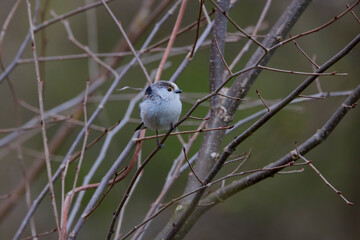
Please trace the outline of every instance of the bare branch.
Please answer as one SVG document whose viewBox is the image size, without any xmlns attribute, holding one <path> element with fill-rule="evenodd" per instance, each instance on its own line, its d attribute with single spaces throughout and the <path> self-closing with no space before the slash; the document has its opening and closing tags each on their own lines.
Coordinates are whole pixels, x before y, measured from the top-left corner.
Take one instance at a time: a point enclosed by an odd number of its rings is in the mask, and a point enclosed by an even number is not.
<svg viewBox="0 0 360 240">
<path fill-rule="evenodd" d="M 197 24 L 196 34 L 194 44 L 189 56 L 190 60 L 192 58 L 195 50 L 196 45 L 198 38 L 200 25 L 201 17 L 202 9 L 204 2 L 204 0 L 200 0 L 200 4 L 198 17 Z"/>
<path fill-rule="evenodd" d="M 292 151 L 277 161 L 270 164 L 263 169 L 263 171 L 257 171 L 246 177 L 239 180 L 234 181 L 230 184 L 212 193 L 211 193 L 200 202 L 202 207 L 197 207 L 191 216 L 187 221 L 187 224 L 191 224 L 210 208 L 214 206 L 241 191 L 267 178 L 274 176 L 274 174 L 280 171 L 285 167 L 294 165 L 295 160 L 299 159 L 299 157 L 296 153 L 296 149 Z M 304 155 L 322 143 L 331 133 L 333 131 L 349 110 L 349 109 L 342 105 L 351 105 L 360 99 L 360 84 L 337 110 L 323 126 L 323 127 L 298 147 L 299 154 Z M 302 163 L 303 165 L 308 163 Z"/>
<path fill-rule="evenodd" d="M 52 173 L 50 160 L 50 156 L 47 137 L 46 129 L 46 125 L 44 115 L 43 89 L 43 82 L 40 78 L 40 74 L 39 67 L 37 59 L 36 46 L 34 30 L 34 26 L 32 20 L 31 5 L 29 1 L 30 0 L 26 0 L 28 13 L 28 17 L 30 28 L 30 33 L 32 45 L 32 49 L 33 55 L 35 62 L 35 69 L 37 81 L 38 89 L 38 97 L 40 113 L 40 121 L 43 145 L 45 157 L 49 188 L 50 192 L 50 197 L 54 215 L 57 231 L 60 234 L 60 229 L 59 218 L 54 191 L 54 187 L 52 181 Z"/>
<path fill-rule="evenodd" d="M 196 178 L 202 186 L 203 184 L 204 186 L 204 184 L 197 175 L 194 171 L 194 170 L 191 165 L 188 159 L 185 148 L 183 148 L 184 155 L 187 163 L 191 171 Z"/>
<path fill-rule="evenodd" d="M 355 204 L 346 199 L 343 195 L 342 192 L 339 191 L 329 183 L 326 179 L 320 172 L 312 163 L 312 162 L 306 159 L 306 158 L 299 154 L 297 148 L 295 154 L 299 157 L 304 160 L 306 164 L 310 166 L 316 173 L 325 183 L 328 187 L 329 187 L 343 199 L 346 203 L 347 204 L 351 206 L 354 206 Z"/>
<path fill-rule="evenodd" d="M 170 133 L 169 136 L 177 135 L 188 134 L 196 133 L 207 132 L 211 131 L 224 130 L 233 128 L 233 126 L 226 126 L 222 127 L 214 128 L 195 129 L 197 130 L 184 131 L 180 132 Z M 147 136 L 149 137 L 138 138 L 133 140 L 137 142 L 140 141 L 147 140 L 156 138 L 156 136 Z M 158 137 L 163 137 L 167 135 L 168 134 L 159 134 Z"/>
<path fill-rule="evenodd" d="M 120 31 L 125 39 L 127 43 L 137 62 L 141 68 L 149 84 L 151 84 L 151 80 L 149 75 L 146 69 L 142 63 L 132 44 L 127 35 L 125 31 L 122 26 L 121 22 L 118 20 L 117 19 L 107 4 L 105 0 L 101 0 L 106 9 L 118 27 Z"/>
<path fill-rule="evenodd" d="M 256 92 L 258 96 L 264 105 L 267 109 L 268 112 L 270 112 L 270 109 L 263 98 L 261 96 L 258 90 L 256 88 Z"/>
<path fill-rule="evenodd" d="M 159 81 L 162 73 L 162 71 L 166 62 L 166 61 L 171 49 L 176 37 L 176 34 L 180 26 L 185 10 L 186 4 L 187 4 L 187 0 L 182 0 L 182 2 L 174 27 L 167 46 L 166 50 L 162 59 L 159 65 L 158 71 L 157 71 L 154 82 L 155 82 Z"/>
<path fill-rule="evenodd" d="M 205 186 L 213 179 L 220 170 L 225 161 L 232 153 L 238 145 L 250 136 L 261 126 L 279 111 L 294 99 L 308 86 L 316 79 L 316 76 L 310 76 L 282 101 L 273 108 L 250 127 L 225 147 L 223 152 L 207 176 L 204 180 Z M 171 239 L 176 235 L 186 221 L 188 225 L 192 221 L 187 221 L 192 214 L 206 189 L 203 189 L 195 194 L 191 201 L 182 212 L 176 216 L 176 220 L 172 220 L 172 228 L 165 232 L 160 235 L 166 239 Z M 329 60 L 316 71 L 320 73 L 325 71 L 348 53 L 360 42 L 360 34 L 352 40 L 346 47 Z M 352 95 L 348 99 L 355 102 L 360 96 L 360 87 L 359 85 Z M 348 110 L 346 107 L 342 106 L 339 111 L 343 111 L 343 115 L 339 114 L 336 115 L 337 119 L 337 123 Z M 184 231 L 188 231 L 191 224 L 186 226 Z M 330 127 L 334 128 L 338 124 L 334 124 Z M 332 131 L 328 131 L 326 136 Z M 318 132 L 316 136 L 320 136 Z M 345 105 L 351 105 L 353 103 Z M 271 164 L 269 167 L 273 167 Z M 345 112 L 344 109 L 347 109 Z"/>
</svg>

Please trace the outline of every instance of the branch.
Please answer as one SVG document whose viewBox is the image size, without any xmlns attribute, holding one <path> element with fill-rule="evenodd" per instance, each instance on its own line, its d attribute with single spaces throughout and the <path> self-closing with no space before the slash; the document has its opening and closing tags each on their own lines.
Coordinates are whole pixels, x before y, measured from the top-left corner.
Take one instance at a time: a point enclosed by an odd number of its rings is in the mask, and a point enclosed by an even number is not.
<svg viewBox="0 0 360 240">
<path fill-rule="evenodd" d="M 52 181 L 52 174 L 49 149 L 47 137 L 46 126 L 44 115 L 43 87 L 44 84 L 42 79 L 40 79 L 40 74 L 39 65 L 37 60 L 36 43 L 35 38 L 34 27 L 32 18 L 31 7 L 29 0 L 25 1 L 27 2 L 28 17 L 30 28 L 30 34 L 32 46 L 32 51 L 34 59 L 36 76 L 37 80 L 38 90 L 38 98 L 40 113 L 40 121 L 42 138 L 45 158 L 48 181 L 50 193 L 50 198 L 53 210 L 57 231 L 59 234 L 60 232 L 59 216 L 58 212 L 55 199 L 54 187 Z"/>
<path fill-rule="evenodd" d="M 149 75 L 147 72 L 147 71 L 135 50 L 124 29 L 123 28 L 121 22 L 118 20 L 117 19 L 109 7 L 105 0 L 101 0 L 106 9 L 112 18 L 115 23 L 118 27 L 120 31 L 127 43 L 137 62 L 141 68 L 149 84 L 151 84 L 151 80 Z"/>
<path fill-rule="evenodd" d="M 78 235 L 79 231 L 85 222 L 86 218 L 85 216 L 86 216 L 91 212 L 93 208 L 96 204 L 99 198 L 100 198 L 104 188 L 108 185 L 108 183 L 113 176 L 114 176 L 122 162 L 123 162 L 135 145 L 135 141 L 130 141 L 113 164 L 109 170 L 104 176 L 95 192 L 89 201 L 83 213 L 75 226 L 73 230 L 69 235 L 69 239 L 76 239 L 77 235 Z M 137 137 L 140 131 L 136 131 L 138 132 L 135 132 L 133 137 Z"/>
<path fill-rule="evenodd" d="M 267 113 L 245 131 L 237 137 L 225 147 L 223 152 L 203 182 L 206 185 L 212 180 L 221 169 L 226 160 L 235 150 L 237 146 L 250 136 L 278 112 L 287 105 L 294 99 L 308 86 L 316 79 L 316 76 L 310 76 L 282 101 L 276 105 Z M 158 237 L 166 239 L 173 239 L 186 221 L 187 224 L 179 236 L 181 236 L 187 232 L 192 226 L 188 220 L 188 219 L 192 214 L 206 189 L 203 189 L 195 194 L 190 203 L 185 205 L 182 203 L 181 210 L 177 212 L 176 219 L 171 219 L 171 227 L 167 227 Z M 331 66 L 341 59 L 353 49 L 360 41 L 360 34 L 352 40 L 346 47 L 329 60 L 316 71 L 320 73 L 326 71 Z M 354 91 L 356 96 L 360 90 L 360 86 Z M 346 106 L 350 106 L 354 103 L 346 104 Z M 302 154 L 301 150 L 298 151 Z M 354 97 L 347 99 L 353 99 Z M 343 107 L 344 110 L 347 107 Z"/>
<path fill-rule="evenodd" d="M 201 201 L 200 204 L 206 207 L 197 207 L 192 216 L 188 219 L 189 223 L 196 221 L 201 215 L 212 207 L 245 189 L 267 178 L 272 177 L 277 173 L 282 170 L 284 166 L 300 158 L 299 156 L 304 155 L 318 146 L 327 139 L 327 138 L 337 126 L 351 108 L 345 107 L 354 104 L 360 99 L 360 84 L 339 107 L 321 129 L 319 130 L 312 136 L 295 149 L 277 161 L 266 166 L 264 171 L 254 173 L 242 179 L 237 180 L 226 186 L 212 193 Z M 266 170 L 266 168 L 271 168 L 270 170 Z M 282 165 L 283 167 L 277 168 Z"/>
<path fill-rule="evenodd" d="M 136 60 L 134 57 L 122 70 L 122 71 L 118 78 L 115 79 L 111 86 L 102 99 L 97 108 L 91 116 L 88 121 L 88 127 L 90 127 L 93 122 L 103 108 L 113 90 L 114 90 L 119 83 L 122 78 L 130 69 L 136 62 Z M 46 194 L 48 190 L 48 186 L 47 184 L 34 201 L 30 209 L 27 213 L 17 231 L 14 237 L 14 240 L 18 239 L 26 226 L 29 220 L 35 211 Z M 155 24 L 154 28 L 145 41 L 140 50 L 140 52 L 146 48 L 150 43 L 157 32 L 166 19 L 169 18 L 176 7 L 179 3 L 178 0 L 174 5 L 162 18 L 157 24 Z M 55 181 L 59 177 L 62 170 L 63 165 L 75 149 L 81 138 L 85 132 L 85 128 L 83 128 L 77 136 L 75 140 L 69 149 L 68 152 L 63 160 L 63 162 L 54 174 L 52 180 Z M 89 94 L 97 88 L 103 81 L 95 82 L 89 88 Z M 73 99 L 76 103 L 81 102 L 83 98 L 83 94 L 80 95 Z M 53 109 L 53 111 L 57 110 L 64 105 L 69 104 L 66 101 L 65 103 Z M 5 145 L 9 140 L 9 138 L 15 138 L 16 134 L 3 141 Z M 36 119 L 30 120 L 27 124 L 32 124 Z M 20 49 L 18 54 L 20 59 L 21 54 Z M 27 42 L 24 40 L 24 49 Z M 30 40 L 30 33 L 29 35 L 28 35 Z M 14 63 L 16 66 L 16 61 Z M 0 145 L 1 147 L 1 140 Z"/>
<path fill-rule="evenodd" d="M 198 133 L 205 132 L 221 130 L 225 130 L 233 128 L 233 126 L 223 126 L 225 127 L 211 128 L 203 128 L 194 130 L 178 132 L 171 133 L 169 134 L 170 136 L 186 134 Z M 147 136 L 149 137 L 144 137 L 135 139 L 133 140 L 137 142 L 140 141 L 147 140 L 156 138 L 156 136 Z M 167 134 L 159 134 L 158 137 L 163 137 Z"/>
<path fill-rule="evenodd" d="M 329 187 L 343 199 L 346 203 L 347 204 L 351 206 L 354 206 L 355 204 L 346 199 L 342 194 L 342 192 L 338 190 L 327 181 L 326 179 L 320 172 L 312 163 L 312 161 L 307 160 L 305 157 L 298 153 L 297 147 L 295 153 L 297 157 L 299 157 L 304 160 L 306 164 L 310 166 L 316 173 L 325 183 L 328 187 Z M 292 151 L 292 154 L 294 154 L 294 151 Z"/>
<path fill-rule="evenodd" d="M 171 35 L 166 49 L 164 53 L 163 57 L 159 65 L 158 71 L 157 71 L 154 82 L 155 82 L 159 81 L 165 64 L 171 49 L 174 42 L 184 14 L 186 5 L 187 5 L 187 0 L 182 0 L 182 2 L 176 21 Z"/>
</svg>

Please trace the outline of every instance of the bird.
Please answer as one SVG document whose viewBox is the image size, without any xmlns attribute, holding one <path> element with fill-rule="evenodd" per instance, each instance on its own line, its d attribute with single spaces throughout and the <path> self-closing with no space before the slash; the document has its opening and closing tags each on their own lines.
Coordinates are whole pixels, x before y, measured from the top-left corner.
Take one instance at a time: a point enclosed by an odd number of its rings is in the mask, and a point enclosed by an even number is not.
<svg viewBox="0 0 360 240">
<path fill-rule="evenodd" d="M 148 86 L 146 90 L 142 101 L 140 104 L 140 114 L 142 121 L 135 131 L 141 129 L 143 125 L 151 130 L 155 130 L 156 134 L 156 142 L 159 147 L 163 148 L 163 146 L 160 142 L 158 136 L 158 131 L 160 130 L 167 129 L 174 126 L 174 125 L 178 120 L 182 110 L 182 104 L 180 98 L 180 93 L 183 93 L 176 84 L 168 81 L 158 81 Z"/>
</svg>

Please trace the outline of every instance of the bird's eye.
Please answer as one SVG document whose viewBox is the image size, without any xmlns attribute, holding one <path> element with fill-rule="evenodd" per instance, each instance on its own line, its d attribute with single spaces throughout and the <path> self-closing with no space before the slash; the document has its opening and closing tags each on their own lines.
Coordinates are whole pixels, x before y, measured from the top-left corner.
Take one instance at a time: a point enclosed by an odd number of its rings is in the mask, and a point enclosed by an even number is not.
<svg viewBox="0 0 360 240">
<path fill-rule="evenodd" d="M 173 88 L 169 87 L 166 89 L 170 92 L 173 90 L 171 89 Z"/>
</svg>

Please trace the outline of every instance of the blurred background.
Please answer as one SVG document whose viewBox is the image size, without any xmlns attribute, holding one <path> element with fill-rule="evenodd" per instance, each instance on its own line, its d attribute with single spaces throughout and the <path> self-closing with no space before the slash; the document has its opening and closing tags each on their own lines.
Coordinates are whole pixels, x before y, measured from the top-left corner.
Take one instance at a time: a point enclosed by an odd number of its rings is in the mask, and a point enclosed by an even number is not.
<svg viewBox="0 0 360 240">
<path fill-rule="evenodd" d="M 358 239 L 360 235 L 360 193 L 358 185 L 360 181 L 360 112 L 358 106 L 348 114 L 325 142 L 306 155 L 334 187 L 341 191 L 356 206 L 350 207 L 306 165 L 302 173 L 277 175 L 243 191 L 207 212 L 196 224 L 185 239 L 322 239 Z M 252 150 L 251 157 L 244 166 L 244 170 L 262 167 L 280 158 L 294 148 L 294 142 L 301 143 L 315 133 L 327 120 L 346 97 L 336 97 L 291 105 L 277 115 L 238 148 L 236 155 Z M 11 128 L 16 128 L 38 115 L 22 105 L 15 104 L 12 88 L 18 101 L 38 108 L 37 82 L 33 63 L 25 61 L 32 58 L 31 45 L 28 44 L 20 62 L 9 75 L 10 85 L 6 80 L 0 84 L 0 141 L 10 133 Z M 89 67 L 88 57 L 41 62 L 41 72 L 44 83 L 44 108 L 49 110 L 76 96 L 85 89 L 86 80 L 97 74 L 96 67 Z M 169 137 L 165 146 L 148 165 L 125 213 L 124 233 L 140 222 L 147 210 L 159 193 L 173 160 L 181 153 L 181 145 L 176 137 Z M 321 65 L 349 43 L 360 31 L 360 24 L 350 13 L 326 28 L 296 41 L 309 56 L 316 56 L 316 62 Z M 94 11 L 96 28 L 91 27 L 85 11 L 68 18 L 72 30 L 76 39 L 85 45 L 91 45 L 88 34 L 96 29 L 96 49 L 90 48 L 96 53 L 111 53 L 123 37 L 104 7 L 100 6 Z M 259 90 L 263 98 L 270 103 L 286 96 L 307 77 L 263 70 L 250 92 L 246 100 L 237 113 L 234 123 L 264 108 L 262 104 L 253 106 L 258 100 L 255 89 Z M 176 83 L 183 91 L 183 114 L 188 111 L 196 99 L 209 92 L 209 47 L 202 47 Z M 79 239 L 102 239 L 106 234 L 114 211 L 129 181 L 128 177 L 115 186 L 99 207 L 89 218 L 80 233 Z M 356 46 L 353 51 L 329 70 L 349 74 L 345 76 L 320 77 L 323 92 L 352 90 L 360 83 L 360 46 Z M 0 148 L 0 197 L 0 209 L 3 209 L 9 199 L 5 195 L 11 193 L 23 179 L 23 171 L 17 155 L 15 140 Z M 36 33 L 36 41 L 39 56 L 63 56 L 73 54 L 83 54 L 82 50 L 69 41 L 63 24 L 57 22 Z M 314 0 L 291 31 L 293 35 L 315 28 L 329 21 L 346 9 L 346 2 L 350 5 L 356 1 L 334 0 L 323 1 Z M 26 1 L 21 1 L 9 25 L 1 49 L 1 59 L 5 68 L 11 63 L 27 33 L 29 26 Z M 95 139 L 103 129 L 113 125 L 124 116 L 129 100 L 139 92 L 133 88 L 120 91 L 116 91 L 94 123 L 100 129 L 90 129 L 89 142 Z M 297 71 L 312 72 L 312 66 L 294 45 L 291 43 L 279 48 L 267 66 Z M 92 182 L 98 182 L 125 146 L 140 121 L 137 106 L 126 127 L 114 138 L 101 169 L 96 174 Z M 229 14 L 243 28 L 254 27 L 266 2 L 262 0 L 239 0 Z M 38 159 L 42 157 L 43 145 L 39 128 L 24 130 L 22 148 L 25 171 L 30 171 Z M 27 211 L 25 196 L 21 195 L 16 203 L 0 220 L 0 239 L 11 239 Z M 41 11 L 37 23 L 51 19 L 50 10 L 60 15 L 82 6 L 92 1 L 41 1 Z M 143 3 L 139 0 L 112 1 L 109 5 L 126 30 Z M 50 201 L 46 196 L 34 216 L 38 233 L 49 231 L 55 227 Z M 71 131 L 51 155 L 53 171 L 57 168 L 82 127 L 69 120 Z M 259 35 L 265 35 L 290 2 L 289 0 L 277 0 L 272 3 Z M 120 83 L 118 89 L 128 86 L 141 89 L 147 82 L 139 67 L 133 67 Z M 144 239 L 153 239 L 172 214 L 175 205 L 158 216 Z M 100 151 L 104 138 L 86 152 L 80 178 L 86 174 Z M 94 92 L 88 102 L 88 116 L 94 111 L 99 102 L 98 97 L 106 92 L 114 78 L 110 77 Z M 31 199 L 35 198 L 47 182 L 46 168 L 41 168 L 31 183 Z M 230 62 L 247 42 L 245 38 L 226 44 L 224 57 Z M 186 51 L 171 57 L 168 66 L 163 73 L 162 79 L 168 80 L 185 57 Z M 189 1 L 181 27 L 194 22 L 198 15 L 198 1 Z M 187 180 L 187 172 L 181 175 L 166 198 L 165 203 L 182 194 Z M 192 30 L 180 35 L 175 42 L 175 47 L 193 46 L 196 31 Z M 176 18 L 177 11 L 162 27 L 154 39 L 153 44 L 168 36 Z M 53 122 L 48 124 L 47 131 L 49 142 L 53 139 L 66 121 L 54 117 Z M 15 1 L 0 1 L 0 24 L 3 25 Z M 235 68 L 234 72 L 242 69 L 255 49 L 253 45 Z M 152 22 L 135 44 L 135 49 L 139 49 L 154 26 Z M 224 145 L 247 128 L 253 122 L 248 122 L 225 138 Z M 144 141 L 142 154 L 143 158 L 154 149 L 155 141 Z M 205 117 L 209 104 L 205 103 L 195 111 L 194 116 Z M 152 72 L 160 64 L 158 60 L 146 64 L 147 71 Z M 189 158 L 200 148 L 201 136 L 195 143 L 189 154 Z M 72 116 L 80 104 L 61 113 L 62 116 Z M 115 67 L 121 67 L 130 61 L 131 57 L 126 56 Z M 314 83 L 303 94 L 318 93 Z M 60 197 L 60 181 L 55 182 L 56 194 Z M 58 235 L 54 233 L 39 239 L 56 239 Z M 184 124 L 179 130 L 190 130 L 196 127 Z M 233 33 L 237 30 L 228 23 L 228 32 Z M 360 17 L 360 7 L 356 6 L 353 12 Z M 89 200 L 93 189 L 85 194 L 85 201 Z M 28 227 L 22 237 L 32 235 Z M 204 1 L 208 11 L 212 8 L 211 3 Z M 69 176 L 74 176 L 74 169 L 69 169 Z M 156 0 L 153 9 L 161 2 Z M 144 54 L 145 58 L 156 54 Z M 222 174 L 231 170 L 229 166 Z M 30 1 L 33 8 L 36 1 Z M 72 189 L 70 180 L 67 187 Z"/>
</svg>

